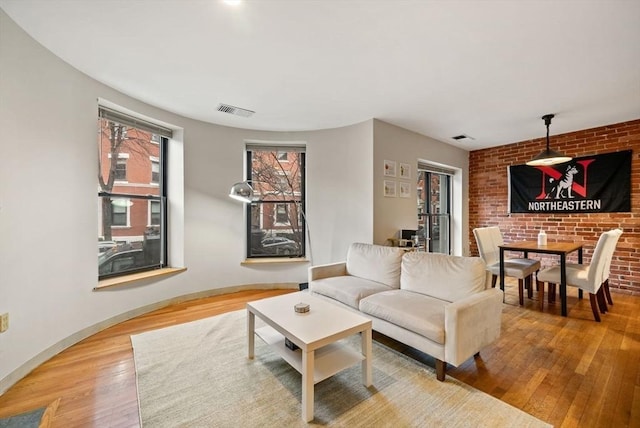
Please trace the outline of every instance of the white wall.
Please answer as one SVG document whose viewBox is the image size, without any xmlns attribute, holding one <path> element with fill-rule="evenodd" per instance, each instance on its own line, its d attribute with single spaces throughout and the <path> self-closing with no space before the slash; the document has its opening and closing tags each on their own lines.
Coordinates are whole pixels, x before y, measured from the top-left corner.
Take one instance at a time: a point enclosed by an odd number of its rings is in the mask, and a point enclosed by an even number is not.
<svg viewBox="0 0 640 428">
<path fill-rule="evenodd" d="M 282 133 L 240 130 L 187 119 L 136 101 L 84 75 L 53 55 L 27 35 L 0 9 L 0 312 L 10 314 L 10 330 L 0 334 L 0 394 L 24 373 L 21 371 L 51 354 L 51 349 L 62 348 L 83 333 L 119 316 L 170 298 L 245 284 L 296 283 L 306 281 L 308 263 L 240 265 L 244 257 L 243 206 L 227 197 L 230 186 L 242 178 L 244 140 L 307 141 L 307 212 L 314 265 L 342 260 L 351 241 L 373 242 L 375 235 L 384 234 L 393 217 L 387 211 L 375 218 L 384 232 L 377 232 L 373 212 L 381 207 L 377 168 L 386 156 L 402 159 L 395 150 L 388 153 L 383 150 L 384 141 L 392 138 L 395 146 L 399 139 L 408 138 L 402 158 L 413 159 L 417 156 L 449 163 L 442 147 L 436 149 L 422 148 L 423 137 L 404 133 L 373 120 L 334 130 Z M 102 99 L 176 127 L 176 140 L 171 142 L 171 260 L 188 268 L 186 272 L 161 279 L 94 292 L 97 283 L 96 241 L 98 201 L 97 201 L 97 99 Z M 380 128 L 381 136 L 376 143 L 374 157 L 373 131 Z"/>
<path fill-rule="evenodd" d="M 242 178 L 244 140 L 307 141 L 308 213 L 314 264 L 344 259 L 348 244 L 353 241 L 372 241 L 371 193 L 372 121 L 334 130 L 291 133 L 272 133 L 229 128 L 191 120 L 157 109 L 130 98 L 87 77 L 59 59 L 34 41 L 0 10 L 0 224 L 0 313 L 10 313 L 10 329 L 0 335 L 0 393 L 8 375 L 45 350 L 80 331 L 127 312 L 178 296 L 218 288 L 257 283 L 306 282 L 308 263 L 241 266 L 244 254 L 243 205 L 227 197 L 231 185 Z M 173 163 L 185 162 L 172 170 L 172 182 L 183 180 L 183 187 L 170 193 L 172 260 L 189 268 L 185 273 L 158 280 L 96 292 L 91 290 L 97 285 L 96 242 L 97 220 L 97 102 L 100 98 L 182 129 L 170 148 Z"/>
<path fill-rule="evenodd" d="M 417 229 L 416 173 L 418 160 L 432 161 L 461 171 L 453 179 L 454 191 L 452 205 L 453 220 L 452 225 L 452 253 L 456 255 L 467 255 L 469 246 L 468 239 L 468 152 L 458 148 L 379 120 L 374 120 L 373 190 L 374 200 L 374 243 L 384 244 L 387 239 L 396 237 L 399 229 Z M 385 179 L 396 181 L 398 187 L 400 182 L 408 182 L 412 184 L 410 198 L 400 198 L 398 189 L 398 197 L 392 198 L 383 196 L 383 183 Z M 400 162 L 411 164 L 411 180 L 402 180 L 397 169 L 395 178 L 385 177 L 383 167 L 385 160 L 395 161 L 398 170 Z"/>
</svg>

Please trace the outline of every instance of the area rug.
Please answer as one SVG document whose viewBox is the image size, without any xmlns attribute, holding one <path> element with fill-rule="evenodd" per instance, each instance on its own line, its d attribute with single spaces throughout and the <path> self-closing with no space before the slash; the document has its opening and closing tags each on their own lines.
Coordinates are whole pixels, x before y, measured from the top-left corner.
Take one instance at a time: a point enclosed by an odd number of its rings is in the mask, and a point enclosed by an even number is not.
<svg viewBox="0 0 640 428">
<path fill-rule="evenodd" d="M 35 409 L 16 415 L 0 418 L 0 428 L 48 428 L 56 412 L 60 399 L 58 399 L 47 406 Z"/>
<path fill-rule="evenodd" d="M 308 425 L 301 420 L 301 376 L 257 337 L 254 360 L 247 359 L 246 311 L 242 310 L 131 336 L 134 354 L 141 422 L 142 427 L 288 427 L 319 426 L 352 427 L 424 427 L 428 426 L 467 427 L 546 427 L 551 426 L 528 414 L 450 377 L 444 382 L 437 382 L 434 370 L 375 341 L 373 345 L 373 387 L 363 387 L 359 364 L 315 385 L 315 419 Z M 345 340 L 346 345 L 359 349 L 359 336 Z"/>
</svg>

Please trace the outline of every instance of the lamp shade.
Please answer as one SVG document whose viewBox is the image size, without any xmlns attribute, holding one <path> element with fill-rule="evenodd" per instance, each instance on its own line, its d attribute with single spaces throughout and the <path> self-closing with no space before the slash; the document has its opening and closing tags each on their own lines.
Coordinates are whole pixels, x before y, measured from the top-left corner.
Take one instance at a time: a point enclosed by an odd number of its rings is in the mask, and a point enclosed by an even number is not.
<svg viewBox="0 0 640 428">
<path fill-rule="evenodd" d="M 254 195 L 254 191 L 251 185 L 246 181 L 236 183 L 232 186 L 230 190 L 229 197 L 241 201 L 245 203 L 249 203 L 253 202 Z"/>
<path fill-rule="evenodd" d="M 570 161 L 572 158 L 564 155 L 556 151 L 547 148 L 540 153 L 531 160 L 526 163 L 526 165 L 531 166 L 545 166 L 554 165 Z"/>
<path fill-rule="evenodd" d="M 546 149 L 536 156 L 531 160 L 525 163 L 529 166 L 545 166 L 554 165 L 567 162 L 573 159 L 549 148 L 549 126 L 554 116 L 553 114 L 547 114 L 541 117 L 544 121 L 546 126 Z"/>
</svg>

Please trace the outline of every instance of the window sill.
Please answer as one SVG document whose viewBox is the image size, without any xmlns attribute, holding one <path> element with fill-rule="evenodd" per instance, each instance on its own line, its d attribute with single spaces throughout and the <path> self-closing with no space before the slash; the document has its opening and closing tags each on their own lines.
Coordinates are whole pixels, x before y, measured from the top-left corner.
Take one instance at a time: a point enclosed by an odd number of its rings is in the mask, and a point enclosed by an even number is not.
<svg viewBox="0 0 640 428">
<path fill-rule="evenodd" d="M 97 286 L 93 288 L 94 291 L 98 291 L 106 288 L 125 285 L 143 280 L 171 275 L 183 272 L 187 270 L 187 268 L 174 268 L 168 267 L 149 271 L 136 273 L 112 278 L 104 279 L 99 281 Z"/>
<path fill-rule="evenodd" d="M 306 258 L 300 257 L 294 257 L 290 258 L 282 257 L 275 257 L 273 258 L 256 258 L 246 259 L 240 263 L 243 265 L 266 264 L 289 263 L 303 263 L 310 262 L 310 260 Z"/>
</svg>

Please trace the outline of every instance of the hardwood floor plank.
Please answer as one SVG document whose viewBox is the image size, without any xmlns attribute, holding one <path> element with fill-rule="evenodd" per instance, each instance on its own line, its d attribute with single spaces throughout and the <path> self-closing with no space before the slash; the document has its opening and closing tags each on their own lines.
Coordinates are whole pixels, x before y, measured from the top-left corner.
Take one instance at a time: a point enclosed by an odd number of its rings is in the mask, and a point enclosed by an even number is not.
<svg viewBox="0 0 640 428">
<path fill-rule="evenodd" d="M 470 359 L 458 367 L 449 367 L 447 374 L 529 413 L 558 427 L 640 427 L 640 297 L 613 293 L 614 304 L 598 324 L 594 321 L 588 298 L 580 300 L 571 293 L 568 301 L 569 317 L 559 316 L 559 298 L 554 305 L 546 303 L 540 312 L 536 291 L 531 299 L 526 298 L 524 307 L 518 305 L 517 287 L 507 284 L 501 338 L 492 345 L 482 350 L 479 357 Z M 139 427 L 138 408 L 134 366 L 130 335 L 244 308 L 247 301 L 287 293 L 293 290 L 249 290 L 174 304 L 137 317 L 106 329 L 65 350 L 37 368 L 0 397 L 0 417 L 47 405 L 60 397 L 58 409 L 52 421 L 52 427 Z M 374 338 L 428 365 L 434 366 L 433 358 L 376 333 Z"/>
<path fill-rule="evenodd" d="M 633 422 L 630 426 L 636 427 L 640 426 L 640 385 L 636 385 L 634 388 L 631 410 L 630 411 L 630 416 L 629 420 Z"/>
</svg>

